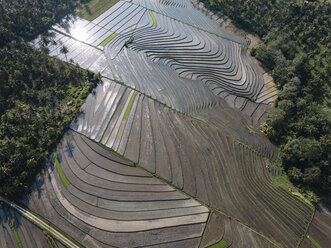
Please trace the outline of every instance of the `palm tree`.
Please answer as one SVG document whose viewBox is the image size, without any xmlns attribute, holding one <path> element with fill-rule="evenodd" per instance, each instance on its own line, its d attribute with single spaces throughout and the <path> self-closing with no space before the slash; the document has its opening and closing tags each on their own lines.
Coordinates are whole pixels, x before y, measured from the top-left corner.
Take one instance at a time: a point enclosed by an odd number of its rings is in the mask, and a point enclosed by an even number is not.
<svg viewBox="0 0 331 248">
<path fill-rule="evenodd" d="M 69 52 L 67 48 L 65 48 L 67 47 L 63 45 L 60 50 L 60 52 L 64 54 L 66 58 L 67 63 L 68 62 L 67 57 L 67 53 Z"/>
</svg>

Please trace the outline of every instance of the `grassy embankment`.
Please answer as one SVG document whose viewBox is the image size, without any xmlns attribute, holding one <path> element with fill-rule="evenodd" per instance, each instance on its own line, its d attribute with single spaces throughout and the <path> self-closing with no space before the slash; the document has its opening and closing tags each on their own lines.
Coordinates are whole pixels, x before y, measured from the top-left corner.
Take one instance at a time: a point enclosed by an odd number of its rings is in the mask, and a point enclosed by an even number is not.
<svg viewBox="0 0 331 248">
<path fill-rule="evenodd" d="M 117 33 L 113 33 L 103 41 L 99 44 L 104 47 L 113 39 L 117 36 Z"/>
<path fill-rule="evenodd" d="M 322 248 L 311 236 L 307 235 L 307 237 L 316 248 Z"/>
<path fill-rule="evenodd" d="M 56 167 L 57 170 L 61 179 L 61 180 L 65 186 L 68 186 L 70 183 L 68 179 L 66 177 L 62 170 L 61 165 L 59 161 L 57 156 L 57 152 L 55 151 L 54 150 L 53 154 Z"/>
<path fill-rule="evenodd" d="M 295 196 L 307 204 L 312 208 L 314 208 L 314 206 L 312 202 L 301 194 L 300 189 L 293 184 L 286 173 L 281 167 L 281 152 L 279 148 L 278 153 L 278 155 L 275 161 L 269 161 L 269 164 L 271 164 L 275 167 L 280 169 L 281 171 L 279 176 L 272 176 L 272 182 L 273 186 L 282 188 L 291 194 Z"/>
<path fill-rule="evenodd" d="M 149 13 L 153 21 L 153 26 L 156 27 L 157 25 L 157 21 L 151 10 L 149 10 Z"/>
<path fill-rule="evenodd" d="M 223 239 L 218 242 L 208 247 L 209 248 L 225 248 L 229 246 L 229 245 L 226 240 Z"/>
<path fill-rule="evenodd" d="M 133 104 L 135 98 L 137 94 L 137 92 L 135 92 L 130 100 L 130 101 L 124 116 L 124 120 L 126 120 L 129 114 Z"/>
<path fill-rule="evenodd" d="M 8 219 L 9 226 L 10 226 L 13 232 L 17 243 L 19 248 L 23 248 L 20 238 L 17 231 L 15 227 L 10 219 Z"/>
</svg>

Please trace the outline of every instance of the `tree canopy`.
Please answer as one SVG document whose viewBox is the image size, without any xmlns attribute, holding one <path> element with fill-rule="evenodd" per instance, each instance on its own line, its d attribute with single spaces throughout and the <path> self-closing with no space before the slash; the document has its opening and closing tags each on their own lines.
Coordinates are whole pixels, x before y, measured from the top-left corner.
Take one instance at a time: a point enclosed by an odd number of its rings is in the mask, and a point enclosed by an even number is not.
<svg viewBox="0 0 331 248">
<path fill-rule="evenodd" d="M 16 199 L 20 195 L 28 192 L 31 183 L 44 164 L 50 153 L 68 128 L 70 123 L 80 109 L 83 102 L 94 85 L 92 81 L 97 82 L 98 78 L 92 73 L 82 69 L 75 65 L 65 63 L 48 55 L 47 44 L 47 38 L 42 39 L 40 49 L 32 48 L 28 42 L 39 34 L 45 33 L 55 23 L 74 10 L 77 2 L 66 0 L 48 0 L 44 1 L 32 0 L 27 1 L 13 0 L 5 0 L 0 2 L 0 131 L 0 195 Z M 74 102 L 70 107 L 66 104 L 70 101 Z"/>
</svg>

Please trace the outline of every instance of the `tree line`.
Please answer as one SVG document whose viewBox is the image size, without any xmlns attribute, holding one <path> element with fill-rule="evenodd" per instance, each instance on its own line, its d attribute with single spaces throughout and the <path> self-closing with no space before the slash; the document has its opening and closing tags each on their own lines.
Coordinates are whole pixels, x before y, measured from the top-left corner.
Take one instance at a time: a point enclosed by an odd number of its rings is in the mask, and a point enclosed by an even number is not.
<svg viewBox="0 0 331 248">
<path fill-rule="evenodd" d="M 311 201 L 317 201 L 319 197 L 330 195 L 331 189 L 330 160 L 330 93 L 331 33 L 330 26 L 331 3 L 326 0 L 319 1 L 275 0 L 202 0 L 209 9 L 219 11 L 228 16 L 239 26 L 261 37 L 263 43 L 251 50 L 251 54 L 261 61 L 270 71 L 279 90 L 278 98 L 275 103 L 275 107 L 262 128 L 269 137 L 279 145 L 279 161 L 290 178 L 303 192 Z"/>
<path fill-rule="evenodd" d="M 46 34 L 48 29 L 54 24 L 62 20 L 66 15 L 74 12 L 76 6 L 80 2 L 71 0 L 1 0 L 0 5 L 0 146 L 0 195 L 14 199 L 29 192 L 30 186 L 52 151 L 61 138 L 78 111 L 82 111 L 81 106 L 88 94 L 99 80 L 99 76 L 82 69 L 78 65 L 68 64 L 48 55 L 47 43 L 49 42 L 46 36 L 41 40 L 39 49 L 32 48 L 29 41 L 41 34 Z"/>
</svg>

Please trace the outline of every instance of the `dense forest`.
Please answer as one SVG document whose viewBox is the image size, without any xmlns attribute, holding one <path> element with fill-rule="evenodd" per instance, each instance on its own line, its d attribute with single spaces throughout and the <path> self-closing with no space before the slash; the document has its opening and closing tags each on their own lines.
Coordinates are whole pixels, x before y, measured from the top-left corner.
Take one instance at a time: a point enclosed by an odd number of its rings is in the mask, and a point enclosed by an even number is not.
<svg viewBox="0 0 331 248">
<path fill-rule="evenodd" d="M 15 199 L 29 190 L 29 186 L 44 164 L 50 153 L 61 138 L 78 111 L 84 111 L 79 108 L 98 80 L 97 76 L 74 65 L 65 63 L 55 58 L 49 57 L 47 46 L 48 40 L 46 35 L 42 40 L 39 49 L 33 49 L 28 42 L 40 34 L 46 33 L 50 26 L 59 21 L 66 15 L 75 9 L 77 2 L 70 0 L 47 0 L 43 1 L 35 0 L 24 1 L 18 0 L 0 0 L 0 7 L 0 130 L 0 195 Z"/>
<path fill-rule="evenodd" d="M 279 90 L 278 98 L 273 111 L 262 128 L 269 137 L 279 145 L 280 149 L 278 161 L 287 173 L 293 183 L 299 186 L 309 199 L 316 202 L 320 196 L 328 196 L 331 191 L 330 158 L 330 125 L 331 121 L 330 104 L 330 74 L 331 56 L 330 52 L 331 46 L 331 1 L 263 0 L 258 1 L 252 0 L 202 0 L 209 9 L 219 11 L 228 16 L 240 27 L 261 37 L 263 42 L 250 53 L 267 66 Z"/>
</svg>

